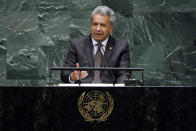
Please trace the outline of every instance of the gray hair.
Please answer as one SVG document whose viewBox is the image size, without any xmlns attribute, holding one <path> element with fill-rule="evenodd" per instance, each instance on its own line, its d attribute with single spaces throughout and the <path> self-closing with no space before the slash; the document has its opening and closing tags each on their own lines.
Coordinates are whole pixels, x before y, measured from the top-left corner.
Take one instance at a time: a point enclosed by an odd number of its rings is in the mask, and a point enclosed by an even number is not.
<svg viewBox="0 0 196 131">
<path fill-rule="evenodd" d="M 110 24 L 113 25 L 114 25 L 115 19 L 116 19 L 114 11 L 110 8 L 106 6 L 97 6 L 93 11 L 91 14 L 91 20 L 92 22 L 92 18 L 94 14 L 101 14 L 106 15 L 110 17 Z"/>
</svg>

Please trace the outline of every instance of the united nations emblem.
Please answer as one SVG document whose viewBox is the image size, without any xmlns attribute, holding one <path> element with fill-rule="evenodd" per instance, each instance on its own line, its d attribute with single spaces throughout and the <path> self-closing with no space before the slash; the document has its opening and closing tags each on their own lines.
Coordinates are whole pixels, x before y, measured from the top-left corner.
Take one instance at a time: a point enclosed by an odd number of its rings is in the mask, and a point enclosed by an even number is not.
<svg viewBox="0 0 196 131">
<path fill-rule="evenodd" d="M 114 106 L 114 102 L 112 96 L 107 92 L 104 93 L 99 91 L 93 91 L 88 93 L 84 92 L 82 93 L 78 99 L 78 108 L 80 113 L 85 119 L 85 121 L 89 121 L 91 122 L 96 121 L 100 122 L 102 121 L 106 121 L 109 116 L 110 115 L 112 111 Z"/>
</svg>

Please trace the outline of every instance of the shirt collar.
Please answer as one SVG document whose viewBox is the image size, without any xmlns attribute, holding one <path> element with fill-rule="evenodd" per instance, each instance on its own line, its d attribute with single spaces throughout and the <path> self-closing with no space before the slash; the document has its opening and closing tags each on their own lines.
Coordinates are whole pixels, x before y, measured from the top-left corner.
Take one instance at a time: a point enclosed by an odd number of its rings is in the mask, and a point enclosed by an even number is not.
<svg viewBox="0 0 196 131">
<path fill-rule="evenodd" d="M 102 45 L 106 47 L 106 45 L 108 41 L 109 35 L 105 40 L 101 42 Z M 91 36 L 93 44 L 94 47 L 98 42 L 95 40 L 93 40 L 95 39 Z"/>
</svg>

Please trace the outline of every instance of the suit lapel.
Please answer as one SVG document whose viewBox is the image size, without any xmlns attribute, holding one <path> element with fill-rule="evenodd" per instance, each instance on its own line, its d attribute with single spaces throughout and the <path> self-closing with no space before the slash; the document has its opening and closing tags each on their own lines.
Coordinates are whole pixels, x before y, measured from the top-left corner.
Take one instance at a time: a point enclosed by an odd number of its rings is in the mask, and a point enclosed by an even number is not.
<svg viewBox="0 0 196 131">
<path fill-rule="evenodd" d="M 85 47 L 85 53 L 86 57 L 88 60 L 90 66 L 93 67 L 94 65 L 93 51 L 93 46 L 91 38 L 91 36 L 89 36 L 86 40 L 85 38 L 84 44 L 85 42 L 86 47 L 85 45 L 86 49 Z"/>
<path fill-rule="evenodd" d="M 101 66 L 104 67 L 107 63 L 108 62 L 113 51 L 113 50 L 115 43 L 114 38 L 111 36 L 109 36 L 109 40 L 108 40 L 104 54 L 104 57 L 103 57 Z"/>
</svg>

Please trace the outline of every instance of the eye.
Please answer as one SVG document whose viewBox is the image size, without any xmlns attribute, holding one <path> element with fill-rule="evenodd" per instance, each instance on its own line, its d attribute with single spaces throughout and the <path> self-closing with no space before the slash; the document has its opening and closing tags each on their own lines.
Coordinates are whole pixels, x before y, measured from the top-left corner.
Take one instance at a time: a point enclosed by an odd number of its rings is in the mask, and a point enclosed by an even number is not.
<svg viewBox="0 0 196 131">
<path fill-rule="evenodd" d="M 106 24 L 101 24 L 102 27 L 106 27 Z"/>
<path fill-rule="evenodd" d="M 91 25 L 94 25 L 95 26 L 99 24 L 95 22 Z"/>
</svg>

